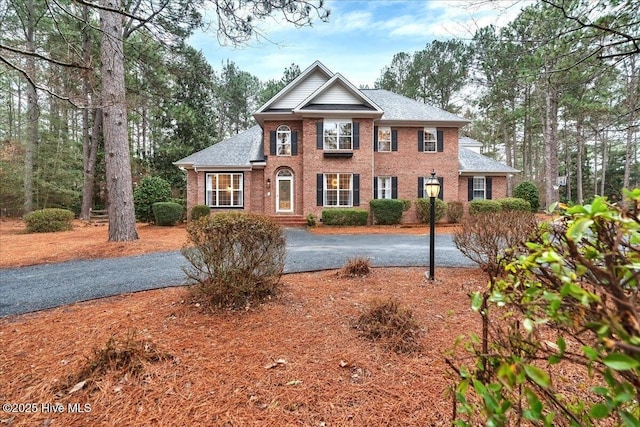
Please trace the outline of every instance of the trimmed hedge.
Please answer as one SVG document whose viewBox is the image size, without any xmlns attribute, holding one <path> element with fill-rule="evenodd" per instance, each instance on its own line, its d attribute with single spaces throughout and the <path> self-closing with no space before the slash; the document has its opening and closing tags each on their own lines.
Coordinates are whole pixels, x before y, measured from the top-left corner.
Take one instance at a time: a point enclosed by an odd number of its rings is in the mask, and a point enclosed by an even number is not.
<svg viewBox="0 0 640 427">
<path fill-rule="evenodd" d="M 28 213 L 23 218 L 26 225 L 26 230 L 30 233 L 67 231 L 72 229 L 72 221 L 75 215 L 72 211 L 58 208 L 46 208 Z"/>
<path fill-rule="evenodd" d="M 421 223 L 428 224 L 430 223 L 430 198 L 422 198 L 416 200 L 416 214 L 417 218 Z M 436 198 L 435 201 L 435 222 L 442 220 L 445 216 L 447 212 L 447 206 L 446 202 Z"/>
<path fill-rule="evenodd" d="M 447 203 L 447 216 L 448 222 L 453 223 L 459 223 L 464 215 L 464 204 L 459 201 L 451 201 Z"/>
<path fill-rule="evenodd" d="M 501 205 L 497 200 L 474 200 L 469 202 L 468 211 L 470 215 L 474 215 L 486 213 L 495 213 L 503 211 Z"/>
<path fill-rule="evenodd" d="M 200 204 L 201 205 L 196 205 L 192 207 L 191 212 L 191 220 L 193 221 L 197 220 L 202 217 L 206 217 L 210 215 L 211 209 L 208 205 Z"/>
<path fill-rule="evenodd" d="M 369 202 L 374 224 L 388 225 L 399 224 L 403 214 L 404 204 L 402 201 L 395 199 L 376 199 Z"/>
<path fill-rule="evenodd" d="M 173 202 L 157 202 L 152 205 L 152 208 L 156 224 L 162 226 L 173 226 L 177 222 L 182 220 L 183 216 L 183 208 L 180 204 Z"/>
<path fill-rule="evenodd" d="M 530 212 L 532 211 L 530 202 L 526 200 L 521 198 L 510 197 L 508 198 L 497 199 L 501 206 L 503 212 L 514 211 Z"/>
<path fill-rule="evenodd" d="M 343 209 L 338 208 L 334 209 L 327 209 L 322 211 L 322 220 L 324 225 L 341 225 L 345 226 L 352 225 L 367 225 L 369 212 L 363 209 Z"/>
<path fill-rule="evenodd" d="M 539 192 L 538 188 L 533 182 L 529 181 L 524 181 L 517 185 L 513 192 L 513 196 L 517 198 L 521 198 L 526 200 L 530 203 L 532 212 L 537 212 L 540 207 Z"/>
<path fill-rule="evenodd" d="M 147 176 L 141 180 L 139 184 L 133 190 L 135 215 L 138 220 L 151 223 L 154 219 L 153 204 L 157 202 L 165 202 L 170 200 L 172 195 L 170 184 L 165 180 L 159 177 Z"/>
</svg>

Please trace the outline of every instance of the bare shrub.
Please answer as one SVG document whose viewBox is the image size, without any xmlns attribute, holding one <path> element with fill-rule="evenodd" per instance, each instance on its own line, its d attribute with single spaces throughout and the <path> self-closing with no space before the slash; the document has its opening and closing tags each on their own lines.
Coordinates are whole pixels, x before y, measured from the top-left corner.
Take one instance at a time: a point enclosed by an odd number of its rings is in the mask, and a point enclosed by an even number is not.
<svg viewBox="0 0 640 427">
<path fill-rule="evenodd" d="M 347 278 L 365 277 L 369 275 L 371 271 L 371 264 L 368 258 L 361 257 L 349 258 L 347 262 L 338 272 L 338 277 Z"/>
<path fill-rule="evenodd" d="M 386 348 L 398 353 L 409 353 L 421 351 L 422 347 L 418 339 L 422 336 L 422 331 L 418 323 L 414 318 L 411 310 L 401 307 L 398 299 L 388 299 L 384 300 L 374 300 L 359 318 L 355 326 L 363 338 L 373 341 L 381 342 Z"/>
<path fill-rule="evenodd" d="M 277 293 L 284 267 L 285 253 L 285 239 L 279 225 L 269 218 L 261 215 L 231 212 L 201 218 L 187 226 L 188 241 L 182 249 L 182 253 L 191 265 L 183 268 L 188 278 L 196 283 L 196 295 L 215 307 L 236 309 L 245 307 L 254 301 L 261 301 Z"/>
</svg>

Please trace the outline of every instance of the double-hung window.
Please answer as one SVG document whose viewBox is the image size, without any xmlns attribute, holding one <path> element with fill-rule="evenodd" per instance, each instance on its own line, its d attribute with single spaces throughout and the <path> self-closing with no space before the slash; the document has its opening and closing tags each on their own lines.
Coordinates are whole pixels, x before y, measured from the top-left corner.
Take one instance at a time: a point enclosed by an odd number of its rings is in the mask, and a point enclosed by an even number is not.
<svg viewBox="0 0 640 427">
<path fill-rule="evenodd" d="M 376 199 L 392 199 L 392 176 L 381 176 L 377 178 L 377 190 Z"/>
<path fill-rule="evenodd" d="M 324 144 L 323 146 L 324 150 L 353 150 L 353 126 L 351 121 L 325 120 L 323 126 L 323 138 Z"/>
<path fill-rule="evenodd" d="M 243 207 L 243 173 L 208 173 L 206 176 L 206 204 L 212 207 Z"/>
<path fill-rule="evenodd" d="M 347 207 L 351 207 L 353 204 L 353 175 L 345 173 L 329 173 L 324 175 L 324 206 Z"/>
<path fill-rule="evenodd" d="M 289 127 L 285 125 L 282 125 L 277 128 L 276 135 L 276 154 L 279 156 L 291 156 L 291 131 Z"/>
<path fill-rule="evenodd" d="M 434 128 L 424 128 L 424 152 L 437 152 L 437 130 Z"/>
<path fill-rule="evenodd" d="M 472 188 L 473 194 L 473 200 L 484 200 L 486 197 L 486 180 L 484 176 L 474 176 L 473 179 L 473 190 Z"/>
<path fill-rule="evenodd" d="M 377 136 L 378 145 L 377 150 L 379 152 L 388 152 L 392 151 L 392 135 L 390 127 L 378 127 Z"/>
</svg>

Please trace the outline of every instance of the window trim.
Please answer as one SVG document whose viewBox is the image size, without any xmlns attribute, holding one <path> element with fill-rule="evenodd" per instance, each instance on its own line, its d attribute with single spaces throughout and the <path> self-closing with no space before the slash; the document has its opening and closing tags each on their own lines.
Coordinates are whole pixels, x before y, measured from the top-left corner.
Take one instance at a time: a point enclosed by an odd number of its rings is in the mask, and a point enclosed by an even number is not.
<svg viewBox="0 0 640 427">
<path fill-rule="evenodd" d="M 354 207 L 354 173 L 323 173 L 323 207 Z M 349 189 L 339 189 L 340 179 L 341 176 L 349 176 Z M 328 204 L 328 191 L 336 191 L 336 204 Z M 334 189 L 329 187 L 329 176 L 334 175 L 336 180 L 337 180 L 338 188 Z M 348 204 L 340 204 L 340 197 L 341 193 L 347 192 L 348 196 Z"/>
<path fill-rule="evenodd" d="M 212 208 L 233 209 L 244 208 L 244 174 L 241 172 L 207 172 L 205 175 L 205 204 Z M 229 205 L 212 204 L 209 194 L 211 192 L 216 192 L 216 202 L 220 200 L 219 194 L 224 191 L 228 191 L 228 189 L 219 189 L 221 188 L 213 189 L 211 187 L 211 181 L 210 177 L 215 175 L 217 177 L 216 182 L 218 186 L 220 175 L 226 175 L 230 177 L 231 185 L 231 204 Z M 239 188 L 235 189 L 233 187 L 233 176 L 239 176 Z M 239 204 L 237 200 L 235 205 L 234 202 L 234 194 L 239 194 Z"/>
<path fill-rule="evenodd" d="M 393 199 L 393 180 L 392 176 L 376 176 L 377 182 L 377 193 L 375 196 L 376 199 Z M 389 186 L 385 188 L 384 183 L 387 182 Z M 383 193 L 386 189 L 386 195 Z"/>
<path fill-rule="evenodd" d="M 324 119 L 322 123 L 323 123 L 323 134 L 322 138 L 324 151 L 350 151 L 354 150 L 354 127 L 353 120 L 351 119 L 340 120 L 336 119 Z M 340 124 L 350 124 L 351 132 L 349 136 L 350 143 L 348 148 L 340 148 L 340 140 L 341 136 L 340 131 Z M 327 146 L 327 123 L 336 124 L 336 148 L 331 148 Z M 346 138 L 346 136 L 342 136 L 342 138 Z"/>
<path fill-rule="evenodd" d="M 424 139 L 423 137 L 423 152 L 430 153 L 437 153 L 437 142 L 438 138 L 437 133 L 437 128 L 431 128 L 425 127 L 423 130 Z M 426 136 L 431 134 L 433 135 L 433 140 L 428 140 Z M 433 144 L 433 149 L 428 149 L 429 144 Z"/>
<path fill-rule="evenodd" d="M 292 155 L 292 132 L 289 126 L 285 125 L 280 125 L 276 130 L 276 156 L 287 157 Z M 288 141 L 282 143 L 280 137 L 282 135 L 288 135 Z M 280 152 L 280 147 L 284 147 L 286 153 L 282 154 Z M 288 147 L 288 154 L 286 150 L 287 145 Z"/>
<path fill-rule="evenodd" d="M 377 151 L 380 152 L 390 152 L 393 150 L 392 146 L 393 138 L 392 134 L 392 130 L 390 126 L 380 126 L 378 127 L 377 128 Z M 380 146 L 381 141 L 383 142 L 387 142 L 387 140 L 381 140 L 380 135 L 381 131 L 388 131 L 389 138 L 388 141 L 388 149 L 381 149 L 381 144 Z"/>
</svg>

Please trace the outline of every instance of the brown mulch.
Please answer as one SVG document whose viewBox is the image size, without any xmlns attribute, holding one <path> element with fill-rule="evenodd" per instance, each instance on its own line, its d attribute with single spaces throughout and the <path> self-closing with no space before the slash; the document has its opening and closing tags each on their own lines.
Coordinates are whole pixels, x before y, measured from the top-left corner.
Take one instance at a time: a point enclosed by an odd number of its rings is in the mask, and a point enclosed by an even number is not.
<svg viewBox="0 0 640 427">
<path fill-rule="evenodd" d="M 187 425 L 226 426 L 274 426 L 293 425 L 316 426 L 434 426 L 451 424 L 452 400 L 446 390 L 454 383 L 443 359 L 459 335 L 479 332 L 479 316 L 470 310 L 468 292 L 484 288 L 485 278 L 478 269 L 436 268 L 436 282 L 424 280 L 424 268 L 376 268 L 368 278 L 339 278 L 334 271 L 285 275 L 283 293 L 268 303 L 239 312 L 212 313 L 193 301 L 187 288 L 170 288 L 101 299 L 35 313 L 0 318 L 0 401 L 17 404 L 11 409 L 32 410 L 32 414 L 0 413 L 0 423 L 15 426 L 30 425 L 178 426 Z M 139 227 L 140 241 L 121 245 L 116 251 L 106 241 L 106 226 L 85 226 L 78 223 L 72 232 L 25 235 L 4 220 L 0 224 L 0 254 L 3 268 L 19 259 L 25 264 L 57 261 L 81 256 L 87 258 L 180 248 L 186 235 L 184 229 L 145 226 Z M 423 329 L 421 352 L 405 355 L 386 350 L 379 344 L 361 339 L 353 326 L 372 299 L 396 298 L 403 306 L 410 309 Z M 143 361 L 140 375 L 116 368 L 80 380 L 77 375 L 112 336 L 121 341 L 132 331 L 165 358 Z M 76 383 L 87 380 L 82 388 L 72 391 Z M 59 248 L 65 243 L 67 252 Z"/>
</svg>

